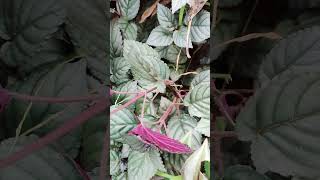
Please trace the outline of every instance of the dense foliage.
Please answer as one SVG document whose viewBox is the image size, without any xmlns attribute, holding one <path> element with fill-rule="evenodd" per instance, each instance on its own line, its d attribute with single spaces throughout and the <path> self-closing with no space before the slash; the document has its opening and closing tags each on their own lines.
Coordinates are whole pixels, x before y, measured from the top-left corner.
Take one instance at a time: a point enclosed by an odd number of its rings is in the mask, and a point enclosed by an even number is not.
<svg viewBox="0 0 320 180">
<path fill-rule="evenodd" d="M 220 73 L 232 76 L 232 82 L 228 84 L 225 80 L 216 80 L 215 104 L 221 111 L 213 119 L 215 123 L 214 133 L 220 136 L 211 136 L 215 142 L 213 146 L 216 179 L 237 180 L 265 180 L 269 179 L 276 180 L 320 179 L 318 168 L 320 164 L 319 153 L 319 107 L 319 59 L 320 45 L 319 40 L 320 30 L 319 26 L 320 18 L 319 13 L 320 1 L 314 0 L 300 1 L 296 0 L 280 1 L 240 1 L 220 0 L 216 7 L 216 17 L 213 31 L 211 47 L 213 51 L 211 55 L 212 67 L 215 73 Z"/>
<path fill-rule="evenodd" d="M 209 3 L 200 5 L 198 1 L 183 2 L 175 0 L 170 3 L 163 1 L 142 1 L 148 4 L 144 4 L 139 0 L 121 0 L 116 2 L 111 27 L 111 76 L 112 88 L 115 92 L 112 97 L 110 124 L 111 149 L 110 154 L 110 171 L 113 179 L 121 179 L 125 177 L 129 179 L 144 180 L 150 179 L 155 175 L 172 179 L 195 179 L 200 178 L 209 179 L 210 153 L 209 149 L 210 125 L 210 70 L 208 64 L 206 48 L 210 34 L 210 13 L 206 9 L 210 8 Z M 205 63 L 198 63 L 202 58 Z M 199 61 L 193 65 L 191 61 Z M 188 54 L 188 48 L 192 48 Z M 139 100 L 134 97 L 141 97 Z"/>
</svg>

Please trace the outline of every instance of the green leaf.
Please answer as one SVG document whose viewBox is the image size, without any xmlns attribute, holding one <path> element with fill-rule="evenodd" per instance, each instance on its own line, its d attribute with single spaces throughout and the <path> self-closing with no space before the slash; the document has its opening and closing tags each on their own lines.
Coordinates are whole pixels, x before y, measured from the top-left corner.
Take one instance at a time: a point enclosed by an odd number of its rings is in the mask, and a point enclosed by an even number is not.
<svg viewBox="0 0 320 180">
<path fill-rule="evenodd" d="M 263 175 L 264 174 L 259 174 L 257 171 L 253 170 L 250 166 L 238 165 L 233 165 L 235 166 L 228 167 L 225 173 L 224 180 L 270 180 L 268 177 Z"/>
<path fill-rule="evenodd" d="M 210 165 L 210 161 L 204 161 L 204 167 L 205 173 L 208 178 L 209 180 L 210 178 L 210 172 L 211 166 Z"/>
<path fill-rule="evenodd" d="M 115 113 L 110 116 L 110 138 L 117 141 L 124 135 L 133 128 L 137 125 L 137 123 L 135 119 L 134 114 L 129 111 L 129 110 L 125 108 L 125 109 L 119 111 Z M 114 110 L 118 106 L 111 106 L 110 109 L 110 111 Z"/>
<path fill-rule="evenodd" d="M 204 70 L 206 71 L 201 71 L 200 73 L 195 76 L 191 82 L 191 89 L 192 89 L 196 86 L 200 84 L 201 85 L 210 85 L 210 70 Z"/>
<path fill-rule="evenodd" d="M 172 101 L 171 101 L 165 97 L 161 96 L 160 103 L 158 111 L 158 114 L 162 115 L 172 104 Z M 172 115 L 175 111 L 176 109 L 174 106 L 170 114 L 168 115 Z"/>
<path fill-rule="evenodd" d="M 182 115 L 172 117 L 168 122 L 167 133 L 168 136 L 174 139 L 179 140 L 181 141 L 186 135 L 190 134 L 191 136 L 191 143 L 189 144 L 188 145 L 194 150 L 198 149 L 200 147 L 201 143 L 201 134 L 198 132 L 194 130 L 197 124 L 197 122 L 194 118 L 187 114 L 180 114 Z"/>
<path fill-rule="evenodd" d="M 192 42 L 201 42 L 209 38 L 210 38 L 210 14 L 208 11 L 202 10 L 193 18 L 191 25 L 190 34 Z"/>
<path fill-rule="evenodd" d="M 199 84 L 189 91 L 184 100 L 184 105 L 188 107 L 188 110 L 191 116 L 204 117 L 210 117 L 210 84 Z"/>
<path fill-rule="evenodd" d="M 177 21 L 173 14 L 171 13 L 170 9 L 161 4 L 158 4 L 157 9 L 157 16 L 160 26 L 167 29 L 171 29 L 175 27 L 177 25 Z"/>
<path fill-rule="evenodd" d="M 2 0 L 0 3 L 0 12 L 1 16 L 0 25 L 0 30 L 2 35 L 7 41 L 2 47 L 0 53 L 1 58 L 9 67 L 17 67 L 23 73 L 30 72 L 35 67 L 50 62 L 60 60 L 61 52 L 64 52 L 62 43 L 57 40 L 49 39 L 52 34 L 57 31 L 60 25 L 64 22 L 65 16 L 65 11 L 56 0 L 51 0 L 38 2 L 31 0 L 20 1 L 6 0 Z M 18 12 L 20 13 L 13 13 Z"/>
<path fill-rule="evenodd" d="M 155 28 L 151 31 L 151 33 L 148 38 L 146 43 L 149 45 L 154 46 L 168 46 L 172 44 L 173 41 L 172 34 L 173 36 L 172 32 L 171 32 L 160 26 L 159 26 Z"/>
<path fill-rule="evenodd" d="M 239 136 L 240 140 L 251 141 L 251 149 L 252 159 L 256 168 L 260 172 L 272 171 L 280 174 L 284 176 L 294 175 L 306 176 L 312 178 L 316 177 L 320 175 L 318 168 L 320 165 L 320 159 L 318 157 L 320 151 L 319 138 L 319 132 L 316 128 L 320 125 L 319 122 L 320 102 L 314 98 L 320 96 L 320 81 L 318 73 L 281 76 L 281 78 L 273 80 L 264 88 L 257 91 L 255 96 L 250 99 L 237 118 L 236 131 Z"/>
<path fill-rule="evenodd" d="M 114 150 L 110 150 L 110 175 L 114 175 L 118 174 L 118 173 L 120 170 L 120 164 L 121 160 L 118 153 Z"/>
<path fill-rule="evenodd" d="M 122 92 L 134 93 L 139 91 L 137 83 L 137 81 L 130 81 L 126 83 L 118 86 L 113 89 L 113 90 L 117 91 Z M 123 104 L 127 102 L 135 96 L 135 94 L 114 94 L 113 93 L 112 98 L 113 103 L 117 102 L 117 104 Z"/>
<path fill-rule="evenodd" d="M 130 22 L 126 19 L 122 18 L 119 18 L 117 22 L 119 26 L 121 31 L 122 31 L 124 39 L 131 40 L 136 40 L 137 38 L 138 27 L 137 26 L 134 22 Z"/>
<path fill-rule="evenodd" d="M 164 80 L 168 80 L 170 72 L 169 68 L 160 58 L 159 54 L 154 49 L 147 45 L 136 41 L 125 40 L 124 45 L 124 57 L 127 62 L 131 65 L 131 70 L 134 77 L 139 83 L 142 87 L 147 88 L 157 87 L 160 92 L 165 92 L 165 85 Z"/>
<path fill-rule="evenodd" d="M 174 13 L 182 7 L 186 5 L 188 0 L 172 0 L 172 15 Z"/>
<path fill-rule="evenodd" d="M 187 36 L 187 28 L 183 26 L 178 30 L 175 30 L 173 34 L 173 40 L 176 45 L 180 47 L 186 47 L 187 41 L 186 42 Z M 189 38 L 189 48 L 193 48 L 191 41 L 191 35 Z"/>
<path fill-rule="evenodd" d="M 101 154 L 103 146 L 103 142 L 105 134 L 107 123 L 107 118 L 104 112 L 103 114 L 98 115 L 95 117 L 90 119 L 83 127 L 81 135 L 82 139 L 81 146 L 80 160 L 82 165 L 88 170 L 92 170 L 94 168 L 99 166 L 101 157 Z"/>
<path fill-rule="evenodd" d="M 169 46 L 169 47 L 165 57 L 163 57 L 172 63 L 176 64 L 177 58 L 179 54 L 180 50 L 181 50 L 179 61 L 179 64 L 183 64 L 187 62 L 187 57 L 185 51 L 184 51 L 180 48 L 174 45 L 173 45 Z"/>
<path fill-rule="evenodd" d="M 129 156 L 128 163 L 128 174 L 129 180 L 149 180 L 156 174 L 157 170 L 165 171 L 160 155 L 158 151 L 152 149 L 152 150 L 143 153 L 136 151 L 132 151 Z"/>
<path fill-rule="evenodd" d="M 120 10 L 121 14 L 125 19 L 130 20 L 134 19 L 138 13 L 140 5 L 140 0 L 120 0 L 116 3 L 118 3 Z"/>
<path fill-rule="evenodd" d="M 112 23 L 111 21 L 110 32 L 110 55 L 113 59 L 114 58 L 122 56 L 123 42 L 123 41 L 119 25 L 115 22 L 117 21 L 113 21 Z"/>
<path fill-rule="evenodd" d="M 198 179 L 199 173 L 200 173 L 201 163 L 204 161 L 210 161 L 210 152 L 209 148 L 208 139 L 205 139 L 201 147 L 190 156 L 186 161 L 182 169 L 182 176 L 184 180 L 191 180 Z"/>
<path fill-rule="evenodd" d="M 79 174 L 77 170 L 70 161 L 50 147 L 51 146 L 46 146 L 40 150 L 35 152 L 23 159 L 18 161 L 14 165 L 1 169 L 0 170 L 0 180 L 15 180 L 19 179 L 28 180 L 42 179 L 51 180 L 81 180 L 82 178 Z M 13 152 L 20 150 L 25 146 L 33 142 L 38 139 L 36 136 L 32 135 L 27 137 L 25 136 L 20 137 L 16 144 L 15 149 L 14 147 Z M 11 138 L 1 142 L 0 147 L 0 157 L 1 159 L 9 155 L 8 153 L 10 150 L 14 141 L 14 138 Z"/>
<path fill-rule="evenodd" d="M 126 82 L 130 80 L 129 74 L 130 66 L 126 60 L 122 57 L 118 57 L 118 58 L 113 59 L 110 64 L 111 64 L 111 75 L 110 79 L 113 83 L 117 84 L 121 84 Z"/>
<path fill-rule="evenodd" d="M 190 155 L 184 154 L 174 154 L 168 153 L 168 160 L 170 164 L 171 164 L 175 171 L 182 173 L 180 172 L 182 172 L 182 168 L 184 164 Z"/>
<path fill-rule="evenodd" d="M 66 30 L 72 41 L 79 55 L 85 56 L 85 58 L 88 63 L 88 67 L 93 75 L 104 81 L 108 75 L 107 66 L 107 52 L 110 50 L 106 50 L 107 43 L 107 29 L 109 28 L 107 25 L 107 17 L 105 12 L 106 2 L 101 0 L 96 1 L 78 0 L 62 0 L 67 10 Z"/>
<path fill-rule="evenodd" d="M 316 27 L 306 29 L 298 32 L 294 34 L 290 35 L 285 39 L 281 40 L 270 52 L 266 57 L 263 63 L 262 63 L 259 75 L 259 80 L 262 85 L 266 84 L 272 79 L 277 77 L 282 74 L 302 73 L 307 72 L 319 72 L 320 68 L 319 67 L 320 63 L 318 55 L 317 55 L 320 51 L 320 27 L 314 26 Z"/>
<path fill-rule="evenodd" d="M 210 119 L 208 118 L 201 118 L 201 119 L 198 123 L 196 127 L 196 130 L 201 133 L 208 137 L 210 137 Z"/>
<path fill-rule="evenodd" d="M 86 71 L 86 63 L 83 61 L 73 62 L 75 63 L 61 64 L 48 73 L 47 71 L 53 67 L 44 68 L 42 71 L 32 74 L 29 78 L 22 82 L 18 82 L 10 89 L 20 93 L 34 95 L 38 90 L 37 96 L 52 97 L 57 97 L 84 96 L 88 95 L 88 90 L 86 78 L 87 78 Z M 63 123 L 81 112 L 85 107 L 85 102 L 80 103 L 66 104 L 42 103 L 34 103 L 26 117 L 24 124 L 23 124 L 21 133 L 51 118 L 51 121 L 35 131 L 36 134 L 43 135 L 55 129 Z M 6 119 L 7 117 L 6 127 L 10 136 L 14 136 L 17 128 L 30 102 L 24 102 L 13 100 L 6 111 Z M 80 128 L 58 140 L 57 142 L 64 147 L 67 152 L 73 157 L 77 155 L 78 149 L 80 145 L 80 132 L 81 128 Z"/>
</svg>

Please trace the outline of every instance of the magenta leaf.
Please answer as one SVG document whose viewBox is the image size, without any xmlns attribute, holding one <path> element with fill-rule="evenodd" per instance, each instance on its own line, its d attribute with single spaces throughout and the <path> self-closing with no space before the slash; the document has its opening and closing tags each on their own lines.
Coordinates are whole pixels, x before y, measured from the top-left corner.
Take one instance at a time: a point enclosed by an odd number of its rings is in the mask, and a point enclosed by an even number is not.
<svg viewBox="0 0 320 180">
<path fill-rule="evenodd" d="M 164 151 L 168 151 L 166 152 L 181 154 L 186 153 L 190 153 L 192 152 L 191 148 L 184 144 L 174 139 L 167 137 L 167 136 L 157 132 L 153 131 L 150 129 L 145 127 L 141 124 L 138 125 L 138 126 L 131 130 L 128 134 L 133 135 L 135 135 L 139 136 L 141 140 L 145 143 L 154 145 L 158 148 Z"/>
<path fill-rule="evenodd" d="M 2 112 L 7 104 L 9 103 L 11 98 L 9 94 L 7 93 L 8 92 L 2 89 L 0 89 L 0 112 Z"/>
</svg>

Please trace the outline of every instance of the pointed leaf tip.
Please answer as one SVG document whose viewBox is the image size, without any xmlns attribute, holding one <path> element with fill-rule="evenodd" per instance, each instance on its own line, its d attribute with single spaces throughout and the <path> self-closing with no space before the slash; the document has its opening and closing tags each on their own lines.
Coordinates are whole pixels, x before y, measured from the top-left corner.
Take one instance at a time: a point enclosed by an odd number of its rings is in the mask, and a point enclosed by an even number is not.
<svg viewBox="0 0 320 180">
<path fill-rule="evenodd" d="M 167 136 L 157 132 L 150 130 L 152 129 L 147 128 L 140 124 L 141 125 L 139 125 L 128 133 L 128 134 L 135 135 L 139 136 L 142 140 L 154 145 L 160 149 L 167 152 L 172 153 L 183 154 L 192 152 L 192 149 L 186 145 L 174 139 L 167 137 Z"/>
</svg>

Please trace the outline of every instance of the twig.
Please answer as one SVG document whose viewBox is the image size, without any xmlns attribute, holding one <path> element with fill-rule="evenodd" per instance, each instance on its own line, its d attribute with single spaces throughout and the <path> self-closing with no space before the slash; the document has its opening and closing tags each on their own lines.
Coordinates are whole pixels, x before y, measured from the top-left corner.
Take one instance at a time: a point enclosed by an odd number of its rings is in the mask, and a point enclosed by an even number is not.
<svg viewBox="0 0 320 180">
<path fill-rule="evenodd" d="M 154 88 L 152 88 L 146 91 L 138 93 L 136 96 L 126 103 L 118 107 L 112 111 L 110 112 L 110 116 L 111 115 L 129 106 L 137 101 L 137 100 L 145 95 L 145 93 L 148 93 L 153 91 L 157 89 L 155 86 Z"/>
<path fill-rule="evenodd" d="M 77 97 L 45 97 L 33 96 L 24 94 L 20 94 L 15 92 L 11 92 L 7 91 L 8 94 L 14 98 L 17 99 L 25 101 L 39 102 L 48 103 L 69 103 L 86 101 L 99 100 L 97 99 L 105 98 L 104 96 L 98 95 L 85 96 Z"/>
</svg>

